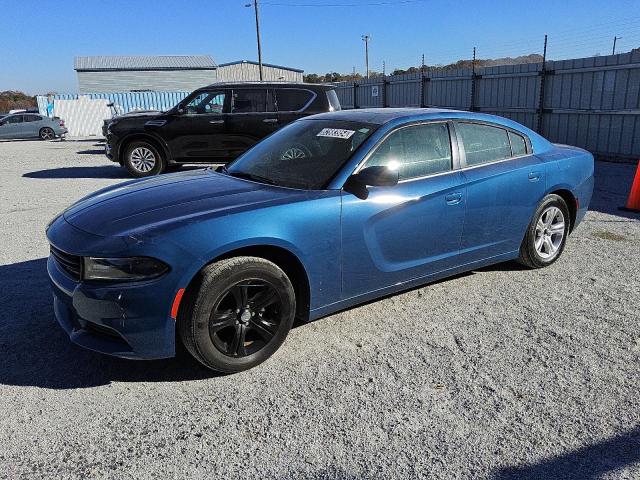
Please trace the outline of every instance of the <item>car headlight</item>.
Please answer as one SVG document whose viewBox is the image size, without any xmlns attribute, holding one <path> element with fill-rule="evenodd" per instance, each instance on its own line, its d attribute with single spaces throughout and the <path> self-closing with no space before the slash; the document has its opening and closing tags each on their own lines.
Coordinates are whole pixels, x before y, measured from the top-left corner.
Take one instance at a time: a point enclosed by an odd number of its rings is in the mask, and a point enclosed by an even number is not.
<svg viewBox="0 0 640 480">
<path fill-rule="evenodd" d="M 159 260 L 147 257 L 111 258 L 83 257 L 83 280 L 129 281 L 136 281 L 152 279 L 161 276 L 169 270 L 168 266 Z"/>
</svg>

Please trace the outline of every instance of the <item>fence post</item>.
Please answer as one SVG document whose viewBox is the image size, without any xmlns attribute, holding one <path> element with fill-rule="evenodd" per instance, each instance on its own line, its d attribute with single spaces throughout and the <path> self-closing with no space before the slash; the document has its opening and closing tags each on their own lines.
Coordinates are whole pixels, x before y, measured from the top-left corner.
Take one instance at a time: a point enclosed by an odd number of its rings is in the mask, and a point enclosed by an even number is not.
<svg viewBox="0 0 640 480">
<path fill-rule="evenodd" d="M 353 89 L 353 107 L 354 109 L 358 109 L 359 107 L 357 101 L 357 93 L 359 85 L 354 80 Z"/>
<path fill-rule="evenodd" d="M 388 81 L 386 76 L 383 76 L 382 89 L 382 104 L 383 108 L 389 107 L 388 103 L 387 98 L 387 87 L 389 82 Z"/>
<path fill-rule="evenodd" d="M 537 127 L 536 132 L 542 135 L 543 127 L 544 100 L 546 87 L 545 89 L 547 72 L 546 65 L 547 39 L 547 35 L 545 33 L 544 41 L 543 60 L 541 69 L 539 73 L 540 79 L 540 88 L 538 102 L 537 115 L 538 113 L 537 122 Z"/>
<path fill-rule="evenodd" d="M 476 49 L 474 46 L 473 51 L 472 70 L 471 81 L 471 85 L 470 104 L 469 109 L 471 112 L 476 111 L 476 104 L 475 106 L 476 101 L 475 96 L 476 98 L 476 81 L 477 77 L 475 69 L 476 59 Z"/>
</svg>

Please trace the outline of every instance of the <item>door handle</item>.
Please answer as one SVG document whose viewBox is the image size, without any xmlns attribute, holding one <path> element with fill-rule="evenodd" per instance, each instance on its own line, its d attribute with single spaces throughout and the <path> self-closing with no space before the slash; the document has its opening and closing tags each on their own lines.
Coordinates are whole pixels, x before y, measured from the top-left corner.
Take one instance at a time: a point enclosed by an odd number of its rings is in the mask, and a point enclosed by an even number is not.
<svg viewBox="0 0 640 480">
<path fill-rule="evenodd" d="M 462 193 L 458 192 L 454 192 L 449 194 L 445 196 L 446 203 L 449 205 L 455 205 L 460 203 L 462 199 Z"/>
<path fill-rule="evenodd" d="M 277 123 L 278 121 L 278 119 L 276 118 L 268 118 L 263 120 L 263 123 Z"/>
<path fill-rule="evenodd" d="M 541 172 L 537 171 L 533 171 L 528 174 L 528 177 L 530 181 L 537 181 L 539 180 L 541 176 Z"/>
<path fill-rule="evenodd" d="M 212 124 L 223 124 L 224 122 L 224 120 L 210 120 L 209 123 Z"/>
</svg>

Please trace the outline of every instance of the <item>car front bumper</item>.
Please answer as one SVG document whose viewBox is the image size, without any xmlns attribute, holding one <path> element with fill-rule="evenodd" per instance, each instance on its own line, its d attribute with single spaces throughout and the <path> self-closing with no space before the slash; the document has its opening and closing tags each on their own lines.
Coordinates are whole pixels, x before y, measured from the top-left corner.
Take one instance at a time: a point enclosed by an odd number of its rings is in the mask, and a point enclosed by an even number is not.
<svg viewBox="0 0 640 480">
<path fill-rule="evenodd" d="M 87 282 L 73 277 L 54 256 L 50 255 L 46 264 L 53 295 L 53 306 L 56 319 L 69 336 L 71 341 L 87 349 L 119 357 L 134 359 L 157 359 L 175 356 L 175 321 L 171 316 L 171 308 L 177 289 L 177 272 L 171 271 L 159 278 L 142 282 L 125 282 L 114 284 L 99 282 Z M 82 244 L 98 246 L 104 239 L 75 228 L 60 218 L 47 233 L 52 245 L 65 252 L 77 251 Z"/>
</svg>

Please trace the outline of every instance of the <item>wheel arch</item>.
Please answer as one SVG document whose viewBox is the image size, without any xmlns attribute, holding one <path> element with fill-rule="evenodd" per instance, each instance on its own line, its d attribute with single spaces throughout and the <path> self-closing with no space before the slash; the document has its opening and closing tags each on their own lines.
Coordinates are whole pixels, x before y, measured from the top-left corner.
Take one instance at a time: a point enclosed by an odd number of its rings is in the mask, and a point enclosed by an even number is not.
<svg viewBox="0 0 640 480">
<path fill-rule="evenodd" d="M 281 246 L 266 244 L 258 244 L 237 247 L 218 254 L 199 269 L 190 281 L 185 289 L 185 296 L 190 296 L 194 294 L 199 284 L 200 278 L 200 272 L 207 266 L 215 262 L 225 259 L 241 256 L 250 256 L 262 258 L 271 261 L 284 271 L 289 278 L 293 286 L 296 297 L 296 318 L 306 322 L 309 318 L 310 306 L 310 283 L 308 274 L 303 264 L 297 255 L 290 250 Z"/>
<path fill-rule="evenodd" d="M 145 141 L 150 143 L 156 147 L 164 157 L 165 163 L 172 159 L 171 158 L 167 147 L 164 142 L 152 135 L 145 133 L 132 133 L 123 138 L 119 143 L 118 148 L 117 157 L 122 163 L 124 160 L 124 154 L 128 145 L 134 141 Z"/>
<path fill-rule="evenodd" d="M 577 207 L 576 198 L 570 189 L 562 187 L 552 189 L 547 194 L 554 194 L 560 196 L 565 202 L 569 210 L 570 216 L 570 225 L 569 234 L 573 231 L 575 225 L 577 214 Z"/>
</svg>

